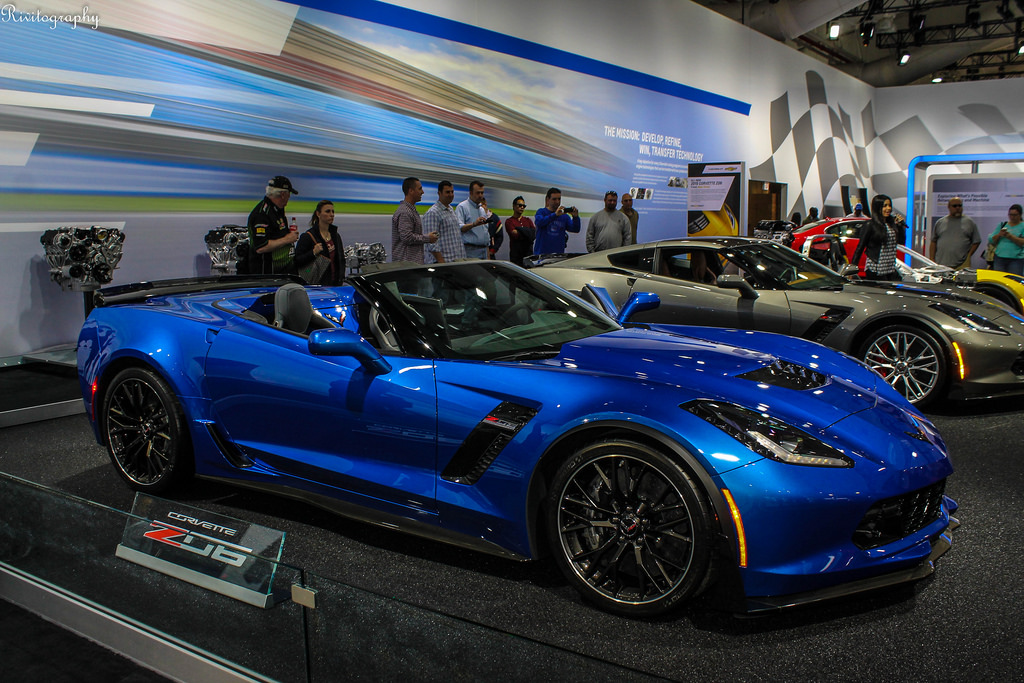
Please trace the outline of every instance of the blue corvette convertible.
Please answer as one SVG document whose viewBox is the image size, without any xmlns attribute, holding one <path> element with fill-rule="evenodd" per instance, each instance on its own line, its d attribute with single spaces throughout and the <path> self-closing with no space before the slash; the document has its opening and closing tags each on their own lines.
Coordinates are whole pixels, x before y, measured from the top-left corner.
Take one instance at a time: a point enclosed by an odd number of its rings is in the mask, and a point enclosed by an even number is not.
<svg viewBox="0 0 1024 683">
<path fill-rule="evenodd" d="M 437 265 L 385 264 L 339 288 L 307 288 L 284 279 L 216 278 L 143 283 L 101 290 L 78 340 L 78 367 L 88 415 L 120 476 L 135 490 L 164 494 L 193 475 L 289 495 L 359 519 L 521 560 L 552 552 L 569 581 L 588 599 L 607 610 L 635 617 L 664 613 L 708 589 L 731 610 L 756 611 L 810 602 L 918 578 L 932 572 L 934 560 L 948 548 L 956 504 L 943 493 L 952 467 L 941 438 L 926 418 L 864 365 L 815 343 L 766 333 L 697 327 L 628 324 L 630 314 L 658 305 L 656 295 L 636 294 L 615 319 L 599 308 L 600 290 L 591 304 L 510 263 L 479 261 Z"/>
</svg>

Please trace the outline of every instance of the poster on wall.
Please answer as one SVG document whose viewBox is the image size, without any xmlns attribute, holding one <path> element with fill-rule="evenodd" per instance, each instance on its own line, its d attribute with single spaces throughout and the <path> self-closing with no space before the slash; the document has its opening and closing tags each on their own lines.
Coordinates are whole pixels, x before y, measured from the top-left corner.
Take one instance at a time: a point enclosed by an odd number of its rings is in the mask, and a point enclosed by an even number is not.
<svg viewBox="0 0 1024 683">
<path fill-rule="evenodd" d="M 690 164 L 688 168 L 688 211 L 687 232 L 689 236 L 738 236 L 740 232 L 740 223 L 744 168 L 743 162 L 722 162 L 705 164 Z"/>
<path fill-rule="evenodd" d="M 933 234 L 936 221 L 948 214 L 948 203 L 951 198 L 959 196 L 964 202 L 964 216 L 970 217 L 977 224 L 983 241 L 987 240 L 1001 222 L 1006 221 L 1009 207 L 1014 204 L 1024 204 L 1024 174 L 1002 174 L 980 175 L 951 174 L 929 176 L 929 216 L 928 231 L 929 237 Z"/>
<path fill-rule="evenodd" d="M 405 28 L 408 12 L 385 3 L 337 4 L 338 13 L 280 3 L 282 11 L 259 15 L 259 22 L 196 4 L 187 23 L 145 23 L 128 0 L 110 0 L 91 26 L 21 21 L 7 22 L 0 57 L 19 105 L 0 112 L 0 130 L 25 131 L 16 163 L 0 166 L 0 183 L 11 210 L 33 213 L 57 204 L 94 207 L 125 213 L 206 213 L 203 226 L 242 222 L 272 175 L 287 175 L 302 191 L 295 204 L 324 198 L 360 206 L 359 215 L 390 214 L 401 197 L 396 188 L 407 175 L 422 179 L 428 203 L 439 180 L 454 181 L 459 199 L 472 179 L 483 180 L 492 207 L 509 209 L 513 197 L 523 194 L 531 208 L 540 206 L 547 187 L 560 187 L 564 203 L 597 212 L 607 189 L 634 194 L 646 239 L 678 234 L 685 221 L 687 163 L 736 156 L 750 105 L 702 91 L 677 97 L 670 82 L 653 88 L 649 76 L 594 62 L 573 71 L 535 59 L 540 46 L 492 34 L 489 49 L 458 41 L 477 28 L 467 25 L 459 34 L 429 35 Z M 60 105 L 60 116 L 40 113 Z"/>
</svg>

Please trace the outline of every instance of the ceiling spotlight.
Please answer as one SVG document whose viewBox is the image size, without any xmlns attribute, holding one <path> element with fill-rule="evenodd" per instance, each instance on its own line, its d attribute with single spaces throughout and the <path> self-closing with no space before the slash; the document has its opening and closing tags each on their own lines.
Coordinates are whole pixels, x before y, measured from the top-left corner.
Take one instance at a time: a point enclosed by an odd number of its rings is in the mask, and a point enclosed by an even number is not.
<svg viewBox="0 0 1024 683">
<path fill-rule="evenodd" d="M 833 22 L 829 22 L 828 27 L 828 36 L 830 40 L 837 40 L 840 35 L 840 24 Z"/>
<path fill-rule="evenodd" d="M 909 62 L 911 56 L 909 52 L 903 52 L 900 57 L 899 61 L 899 65 L 902 66 Z"/>
<path fill-rule="evenodd" d="M 941 83 L 944 79 L 940 76 L 936 76 L 938 77 L 934 77 L 931 81 L 933 83 Z"/>
<path fill-rule="evenodd" d="M 918 31 L 924 29 L 926 20 L 926 15 L 919 12 L 910 12 L 908 19 L 908 28 L 912 31 Z"/>
<path fill-rule="evenodd" d="M 972 29 L 979 29 L 981 14 L 979 4 L 973 3 L 967 6 L 965 13 L 965 24 Z"/>
<path fill-rule="evenodd" d="M 1018 49 L 1018 54 L 1024 54 L 1024 44 L 1022 44 Z"/>
<path fill-rule="evenodd" d="M 875 26 L 873 21 L 865 21 L 860 24 L 860 37 L 861 37 L 863 46 L 867 47 L 870 43 L 874 35 Z"/>
</svg>

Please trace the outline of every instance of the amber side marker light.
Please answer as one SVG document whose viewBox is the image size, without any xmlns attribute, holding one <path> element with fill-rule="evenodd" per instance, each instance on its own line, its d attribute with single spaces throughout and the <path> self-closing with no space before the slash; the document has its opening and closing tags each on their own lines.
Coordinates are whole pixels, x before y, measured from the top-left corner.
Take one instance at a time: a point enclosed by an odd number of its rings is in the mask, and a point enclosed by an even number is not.
<svg viewBox="0 0 1024 683">
<path fill-rule="evenodd" d="M 747 553 L 744 528 L 739 510 L 731 493 L 728 489 L 721 489 L 729 507 L 734 524 L 737 531 L 737 535 L 739 554 L 739 567 L 747 567 Z"/>
<path fill-rule="evenodd" d="M 960 379 L 962 380 L 965 378 L 966 370 L 962 355 L 961 350 L 957 342 L 954 341 L 952 344 L 954 350 L 956 354 L 959 374 Z"/>
<path fill-rule="evenodd" d="M 98 378 L 91 384 L 90 397 L 90 406 L 91 416 L 95 416 L 95 398 L 98 388 Z"/>
</svg>

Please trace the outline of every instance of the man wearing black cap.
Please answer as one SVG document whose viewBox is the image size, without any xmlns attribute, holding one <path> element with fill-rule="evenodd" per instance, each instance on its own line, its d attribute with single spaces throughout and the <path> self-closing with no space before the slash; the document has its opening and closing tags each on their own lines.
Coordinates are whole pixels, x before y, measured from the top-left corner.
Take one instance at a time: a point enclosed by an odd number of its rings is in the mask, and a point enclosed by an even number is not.
<svg viewBox="0 0 1024 683">
<path fill-rule="evenodd" d="M 283 176 L 276 176 L 268 181 L 264 198 L 250 213 L 247 223 L 250 247 L 249 270 L 252 274 L 293 273 L 297 272 L 292 259 L 291 248 L 299 239 L 298 231 L 291 231 L 284 209 L 292 194 L 298 194 L 288 178 Z"/>
</svg>

